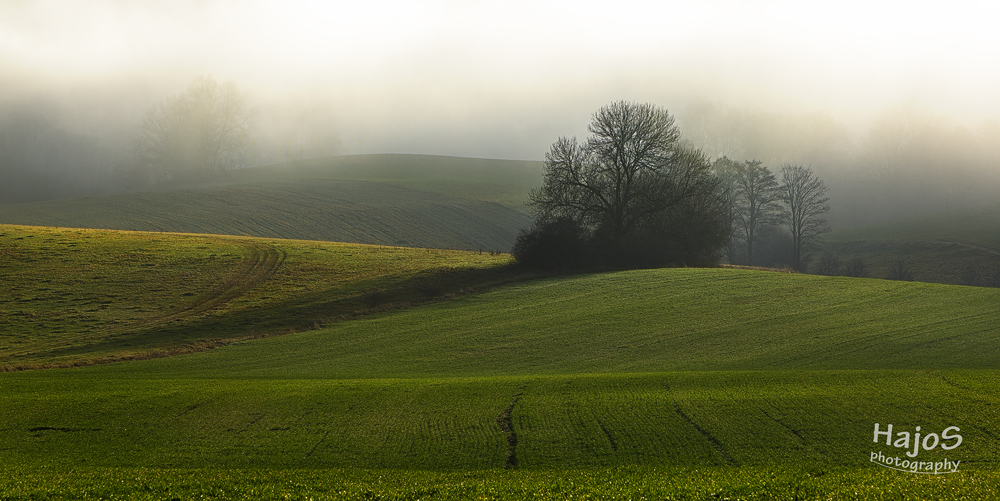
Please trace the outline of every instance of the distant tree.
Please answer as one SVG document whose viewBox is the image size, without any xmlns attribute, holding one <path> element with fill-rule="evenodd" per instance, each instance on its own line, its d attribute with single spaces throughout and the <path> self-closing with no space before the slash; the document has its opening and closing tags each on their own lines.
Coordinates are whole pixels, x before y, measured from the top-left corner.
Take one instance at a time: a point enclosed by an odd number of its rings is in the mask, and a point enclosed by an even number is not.
<svg viewBox="0 0 1000 501">
<path fill-rule="evenodd" d="M 185 93 L 166 100 L 150 109 L 144 118 L 134 145 L 139 171 L 154 181 L 173 179 L 187 179 L 216 174 L 229 167 L 228 154 L 247 138 L 251 128 L 254 111 L 248 107 L 248 99 L 231 80 L 220 85 L 209 77 L 199 77 L 193 81 Z"/>
<path fill-rule="evenodd" d="M 740 164 L 723 155 L 715 161 L 712 168 L 713 172 L 720 182 L 722 199 L 725 205 L 726 214 L 725 218 L 729 225 L 729 235 L 724 252 L 729 263 L 734 263 L 738 262 L 737 235 L 738 223 L 736 209 L 738 189 L 737 177 Z"/>
<path fill-rule="evenodd" d="M 838 256 L 827 253 L 821 256 L 817 263 L 815 273 L 822 275 L 830 276 L 839 275 L 841 266 Z"/>
<path fill-rule="evenodd" d="M 869 276 L 869 272 L 867 266 L 861 257 L 854 257 L 848 264 L 845 269 L 845 275 L 850 277 L 865 278 Z"/>
<path fill-rule="evenodd" d="M 914 281 L 915 279 L 913 274 L 902 259 L 898 259 L 893 267 L 889 271 L 887 278 L 890 280 L 909 281 Z"/>
<path fill-rule="evenodd" d="M 685 262 L 690 259 L 703 262 L 717 259 L 717 252 L 725 241 L 725 234 L 719 181 L 711 174 L 708 160 L 698 151 L 680 145 L 680 132 L 673 118 L 666 110 L 651 104 L 620 101 L 603 107 L 596 112 L 588 129 L 592 134 L 585 144 L 579 144 L 575 139 L 559 138 L 546 153 L 543 186 L 530 192 L 529 203 L 536 215 L 535 229 L 522 235 L 522 240 L 530 240 L 554 221 L 570 220 L 582 231 L 582 237 L 593 250 L 589 255 L 597 261 L 614 266 L 652 265 Z M 690 227 L 695 220 L 700 228 Z"/>
<path fill-rule="evenodd" d="M 787 224 L 792 236 L 793 254 L 793 268 L 802 270 L 804 254 L 808 247 L 822 233 L 829 231 L 826 221 L 821 216 L 830 211 L 829 198 L 825 196 L 828 190 L 827 186 L 808 168 L 796 165 L 784 165 L 781 170 L 782 183 L 779 189 L 779 195 L 785 206 L 782 215 L 783 222 Z"/>
<path fill-rule="evenodd" d="M 740 235 L 746 246 L 746 254 L 747 264 L 754 264 L 754 247 L 757 237 L 758 230 L 764 226 L 779 223 L 781 211 L 779 185 L 773 173 L 759 161 L 753 160 L 739 164 L 736 173 L 736 178 L 735 213 Z"/>
</svg>

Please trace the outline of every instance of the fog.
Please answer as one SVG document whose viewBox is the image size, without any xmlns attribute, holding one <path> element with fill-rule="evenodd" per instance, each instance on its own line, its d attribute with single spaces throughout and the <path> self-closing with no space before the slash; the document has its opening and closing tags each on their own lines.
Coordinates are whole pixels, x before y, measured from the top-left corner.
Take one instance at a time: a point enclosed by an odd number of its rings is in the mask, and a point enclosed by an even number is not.
<svg viewBox="0 0 1000 501">
<path fill-rule="evenodd" d="M 416 153 L 539 161 L 557 136 L 585 136 L 591 112 L 618 99 L 654 102 L 674 112 L 687 139 L 713 157 L 758 158 L 775 167 L 786 161 L 811 165 L 832 185 L 834 225 L 849 226 L 912 213 L 993 201 L 1000 161 L 996 120 L 1000 120 L 999 31 L 994 29 L 1000 8 L 986 2 L 951 2 L 948 9 L 901 2 L 872 6 L 865 2 L 717 1 L 593 3 L 581 2 L 341 2 L 36 2 L 0 2 L 0 203 L 118 190 L 116 172 L 129 161 L 130 143 L 148 108 L 183 91 L 198 75 L 237 82 L 258 112 L 252 137 L 273 145 L 327 144 L 326 153 Z M 858 208 L 858 200 L 877 200 L 878 213 Z"/>
</svg>

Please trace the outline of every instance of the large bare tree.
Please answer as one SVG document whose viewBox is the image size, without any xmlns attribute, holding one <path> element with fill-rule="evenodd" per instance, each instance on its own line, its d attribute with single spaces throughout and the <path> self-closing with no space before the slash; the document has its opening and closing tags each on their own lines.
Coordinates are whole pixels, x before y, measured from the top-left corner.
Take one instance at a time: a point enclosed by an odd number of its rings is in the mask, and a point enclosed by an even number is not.
<svg viewBox="0 0 1000 501">
<path fill-rule="evenodd" d="M 254 112 L 248 105 L 248 99 L 231 80 L 221 84 L 208 77 L 200 77 L 193 81 L 185 93 L 166 100 L 150 109 L 145 116 L 135 143 L 136 156 L 141 170 L 154 181 L 173 179 L 188 179 L 217 173 L 231 166 L 232 152 L 238 150 L 247 137 L 251 129 Z"/>
<path fill-rule="evenodd" d="M 718 181 L 710 172 L 710 164 L 700 152 L 680 146 L 680 132 L 672 116 L 664 109 L 651 104 L 620 101 L 603 107 L 594 114 L 588 130 L 593 134 L 583 145 L 574 139 L 559 138 L 546 154 L 543 186 L 531 192 L 529 200 L 540 222 L 570 219 L 607 246 L 613 256 L 627 255 L 627 242 L 636 240 L 637 230 L 658 227 L 667 232 L 665 221 L 675 214 L 689 213 L 696 208 L 707 206 L 718 190 Z"/>
<path fill-rule="evenodd" d="M 780 195 L 785 207 L 783 218 L 791 231 L 794 250 L 794 268 L 801 269 L 806 248 L 821 234 L 830 230 L 822 216 L 830 210 L 829 198 L 825 196 L 828 190 L 826 184 L 813 173 L 811 169 L 797 165 L 784 165 L 781 170 L 782 180 Z"/>
<path fill-rule="evenodd" d="M 749 160 L 737 165 L 735 176 L 736 193 L 735 198 L 735 212 L 737 225 L 747 248 L 747 264 L 754 264 L 754 245 L 758 236 L 758 230 L 764 226 L 775 224 L 780 221 L 781 211 L 779 185 L 773 173 L 758 160 Z"/>
</svg>

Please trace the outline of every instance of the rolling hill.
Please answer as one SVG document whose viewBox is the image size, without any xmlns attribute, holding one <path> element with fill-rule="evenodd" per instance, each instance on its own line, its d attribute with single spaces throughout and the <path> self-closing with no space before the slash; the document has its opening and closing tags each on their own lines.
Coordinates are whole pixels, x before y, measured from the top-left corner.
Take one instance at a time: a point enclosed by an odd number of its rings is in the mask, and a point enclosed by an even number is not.
<svg viewBox="0 0 1000 501">
<path fill-rule="evenodd" d="M 174 357 L 0 374 L 0 405 L 12 411 L 0 414 L 0 488 L 11 497 L 180 499 L 210 494 L 220 499 L 522 499 L 633 498 L 828 499 L 985 498 L 999 487 L 1000 430 L 997 358 L 1000 290 L 734 269 L 663 269 L 533 278 L 408 308 L 374 312 L 273 337 L 249 338 Z M 124 341 L 159 340 L 190 331 L 203 338 L 227 326 L 259 328 L 333 308 L 341 299 L 358 306 L 372 289 L 403 299 L 422 292 L 441 268 L 453 288 L 506 279 L 506 256 L 251 238 L 2 227 L 3 283 L 18 286 L 0 310 L 30 312 L 43 328 L 18 317 L 2 329 L 4 339 L 24 328 L 19 344 L 40 346 L 38 358 L 67 356 L 43 349 L 64 340 L 107 350 L 104 337 L 87 332 L 113 330 L 114 320 L 173 319 L 196 298 L 225 298 L 177 327 L 159 320 Z M 927 434 L 957 425 L 964 439 L 960 447 L 919 451 L 926 464 L 959 461 L 958 473 L 935 476 L 891 471 L 872 462 L 872 453 L 907 458 L 904 450 L 871 440 L 874 423 Z M 229 299 L 214 286 L 245 275 L 247 285 Z M 258 279 L 269 248 L 276 249 L 281 264 Z M 116 294 L 103 312 L 87 293 Z M 78 326 L 89 317 L 101 324 L 93 330 Z M 204 269 L 202 281 L 189 270 Z"/>
<path fill-rule="evenodd" d="M 0 287 L 0 368 L 76 365 L 131 358 L 146 358 L 200 350 L 241 339 L 269 336 L 311 328 L 370 310 L 423 301 L 504 278 L 509 256 L 469 252 L 224 236 L 29 227 L 0 225 Z"/>
<path fill-rule="evenodd" d="M 921 281 L 963 285 L 1000 286 L 1000 205 L 995 204 L 850 229 L 829 233 L 820 245 L 815 257 L 825 254 L 837 256 L 844 267 L 852 258 L 860 258 L 870 267 L 870 276 L 881 278 L 890 277 L 890 271 L 900 260 L 911 270 L 916 280 Z"/>
<path fill-rule="evenodd" d="M 541 163 L 411 155 L 371 155 L 351 157 L 338 157 L 232 171 L 224 178 L 192 185 L 168 185 L 152 191 L 18 204 L 0 205 L 0 223 L 23 225 L 237 235 L 289 239 L 317 240 L 414 247 L 509 251 L 520 229 L 531 226 L 523 204 L 529 189 L 541 182 Z"/>
</svg>

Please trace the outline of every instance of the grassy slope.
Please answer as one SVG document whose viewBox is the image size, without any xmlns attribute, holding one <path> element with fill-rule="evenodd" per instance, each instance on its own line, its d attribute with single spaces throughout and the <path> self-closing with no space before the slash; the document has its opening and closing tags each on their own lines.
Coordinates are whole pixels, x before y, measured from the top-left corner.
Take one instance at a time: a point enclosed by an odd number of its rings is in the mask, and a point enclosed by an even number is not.
<svg viewBox="0 0 1000 501">
<path fill-rule="evenodd" d="M 28 225 L 223 234 L 293 239 L 337 241 L 387 245 L 474 250 L 508 250 L 520 229 L 531 225 L 522 205 L 529 189 L 540 182 L 539 163 L 408 155 L 379 155 L 316 160 L 230 172 L 226 179 L 204 185 L 164 187 L 157 191 L 0 206 L 0 222 Z"/>
<path fill-rule="evenodd" d="M 0 486 L 21 495 L 59 492 L 143 495 L 214 493 L 231 498 L 278 497 L 288 494 L 326 498 L 371 498 L 377 493 L 404 498 L 566 498 L 570 496 L 679 496 L 767 499 L 778 494 L 820 499 L 838 493 L 869 499 L 987 496 L 1000 482 L 994 471 L 1000 450 L 996 360 L 997 290 L 733 270 L 674 269 L 625 272 L 541 280 L 454 300 L 178 357 L 69 369 L 0 374 L 0 400 L 8 411 L 0 415 L 1 467 L 23 479 Z M 889 471 L 868 463 L 874 422 L 939 431 L 949 425 L 961 425 L 965 441 L 960 450 L 925 452 L 921 459 L 960 459 L 963 473 L 932 480 Z M 517 440 L 513 453 L 521 473 L 479 472 L 504 466 L 510 450 L 501 425 L 506 408 Z M 310 468 L 334 468 L 317 477 Z"/>
<path fill-rule="evenodd" d="M 872 277 L 885 277 L 900 258 L 909 267 L 917 280 L 953 284 L 961 283 L 969 265 L 979 268 L 981 282 L 992 269 L 1000 269 L 1000 205 L 990 205 L 858 228 L 833 232 L 826 236 L 817 254 L 828 253 L 840 256 L 843 265 L 851 258 L 861 257 L 870 268 Z"/>
<path fill-rule="evenodd" d="M 472 376 L 701 370 L 977 368 L 999 369 L 997 327 L 1000 323 L 1000 289 L 719 269 L 666 269 L 548 279 L 391 314 L 378 315 L 325 328 L 179 358 L 154 361 L 141 365 L 152 373 L 174 377 L 327 378 Z M 130 365 L 101 369 L 131 373 Z"/>
<path fill-rule="evenodd" d="M 235 173 L 241 181 L 250 182 L 315 179 L 371 181 L 423 191 L 495 202 L 519 211 L 525 211 L 524 203 L 530 190 L 541 185 L 543 162 L 486 159 L 425 155 L 397 154 L 379 154 L 332 157 L 294 162 L 286 164 L 243 170 Z"/>
<path fill-rule="evenodd" d="M 963 457 L 985 466 L 996 460 L 996 364 L 997 290 L 821 277 L 737 270 L 672 269 L 550 279 L 313 330 L 178 357 L 67 370 L 4 375 L 4 399 L 13 407 L 32 410 L 7 417 L 2 440 L 7 453 L 23 462 L 49 461 L 73 463 L 81 458 L 106 466 L 232 467 L 367 467 L 459 470 L 501 466 L 505 460 L 504 438 L 497 419 L 512 401 L 518 463 L 522 468 L 776 464 L 812 463 L 846 467 L 864 461 L 871 423 L 884 421 L 941 428 L 953 422 L 972 428 Z M 889 367 L 920 370 L 885 372 Z M 914 392 L 933 399 L 913 399 Z"/>
<path fill-rule="evenodd" d="M 0 226 L 0 284 L 5 292 L 0 299 L 0 366 L 77 363 L 104 359 L 144 357 L 210 346 L 228 340 L 271 335 L 308 328 L 387 303 L 427 300 L 434 296 L 496 278 L 509 257 L 463 252 L 233 237 Z"/>
</svg>

